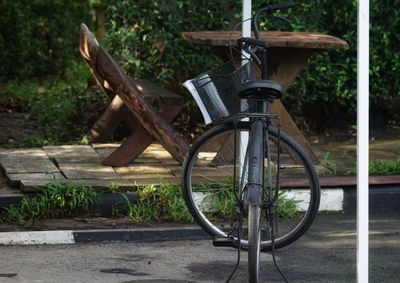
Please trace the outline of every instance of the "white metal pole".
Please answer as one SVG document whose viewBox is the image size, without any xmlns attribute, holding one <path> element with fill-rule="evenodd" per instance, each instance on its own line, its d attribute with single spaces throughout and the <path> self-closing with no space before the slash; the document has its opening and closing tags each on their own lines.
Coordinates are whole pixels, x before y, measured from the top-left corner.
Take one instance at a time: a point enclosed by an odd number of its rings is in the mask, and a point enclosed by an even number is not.
<svg viewBox="0 0 400 283">
<path fill-rule="evenodd" d="M 242 13 L 242 37 L 251 37 L 251 22 L 249 19 L 251 18 L 252 8 L 252 0 L 243 0 Z M 242 164 L 242 166 L 245 166 L 245 154 L 247 147 L 249 138 L 248 133 L 241 133 L 240 138 L 240 147 L 239 145 L 240 151 L 240 164 Z M 248 58 L 250 56 L 246 52 L 242 50 L 242 53 L 244 58 Z M 242 170 L 240 170 L 240 173 L 242 173 Z M 242 109 L 243 111 L 243 106 Z"/>
<path fill-rule="evenodd" d="M 251 21 L 247 19 L 249 19 L 251 18 L 252 6 L 252 1 L 250 0 L 243 0 L 243 4 L 242 21 L 242 37 L 250 37 L 251 35 Z"/>
<path fill-rule="evenodd" d="M 358 18 L 357 71 L 357 281 L 360 283 L 367 283 L 369 276 L 369 234 L 369 184 L 368 180 L 369 174 L 368 170 L 369 158 L 369 0 L 358 0 Z"/>
</svg>

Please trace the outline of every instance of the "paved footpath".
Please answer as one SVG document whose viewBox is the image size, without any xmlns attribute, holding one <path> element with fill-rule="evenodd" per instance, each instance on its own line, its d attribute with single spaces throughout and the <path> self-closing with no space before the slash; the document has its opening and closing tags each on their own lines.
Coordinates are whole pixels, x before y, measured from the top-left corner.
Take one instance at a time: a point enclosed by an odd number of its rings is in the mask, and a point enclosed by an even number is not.
<svg viewBox="0 0 400 283">
<path fill-rule="evenodd" d="M 26 246 L 0 246 L 0 282 L 116 282 L 120 283 L 159 282 L 224 282 L 235 262 L 237 251 L 227 248 L 214 248 L 209 240 L 183 240 L 179 241 L 169 241 L 140 243 L 136 242 L 93 243 L 68 245 Z M 356 282 L 356 227 L 354 215 L 336 214 L 327 215 L 319 215 L 311 230 L 302 238 L 292 245 L 277 252 L 278 264 L 290 282 Z M 400 221 L 398 215 L 371 215 L 370 234 L 370 282 L 400 282 Z M 270 253 L 262 253 L 261 282 L 283 282 L 273 265 Z M 246 252 L 242 252 L 242 262 L 232 282 L 246 282 Z"/>
</svg>

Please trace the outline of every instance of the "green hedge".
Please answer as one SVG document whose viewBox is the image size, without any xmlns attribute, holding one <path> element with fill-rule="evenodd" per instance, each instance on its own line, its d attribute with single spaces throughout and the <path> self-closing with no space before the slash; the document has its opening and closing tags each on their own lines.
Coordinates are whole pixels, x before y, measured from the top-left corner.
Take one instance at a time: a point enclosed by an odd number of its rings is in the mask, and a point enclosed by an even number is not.
<svg viewBox="0 0 400 283">
<path fill-rule="evenodd" d="M 218 59 L 208 48 L 190 45 L 182 40 L 180 35 L 181 31 L 230 29 L 239 20 L 242 0 L 220 1 L 177 0 L 165 1 L 125 1 L 111 0 L 106 2 L 108 22 L 107 42 L 109 50 L 129 73 L 138 77 L 146 77 L 185 93 L 180 85 L 185 79 L 190 78 L 214 65 L 218 64 Z M 356 74 L 357 0 L 305 0 L 296 2 L 297 6 L 286 14 L 294 24 L 294 31 L 310 31 L 330 34 L 346 40 L 350 46 L 350 50 L 336 50 L 317 52 L 283 99 L 292 114 L 310 118 L 317 121 L 315 127 L 321 126 L 329 117 L 334 121 L 338 118 L 349 117 L 353 120 L 356 109 Z M 394 8 L 400 6 L 400 0 L 383 1 L 371 0 L 371 7 L 371 106 L 374 110 L 396 117 L 400 105 L 399 90 L 400 50 L 400 36 L 399 32 L 400 14 L 399 10 Z M 266 28 L 275 29 L 286 25 L 276 23 Z M 258 0 L 253 2 L 253 8 L 266 1 Z"/>
<path fill-rule="evenodd" d="M 78 58 L 79 30 L 79 26 L 81 22 L 89 22 L 90 18 L 89 1 L 59 0 L 45 1 L 47 0 L 0 0 L 0 73 L 0 82 L 20 78 L 28 78 L 62 74 L 66 69 L 71 59 Z"/>
<path fill-rule="evenodd" d="M 211 48 L 191 44 L 182 39 L 181 32 L 199 30 L 217 30 L 228 27 L 231 17 L 226 11 L 232 10 L 235 1 L 189 1 L 185 0 L 163 1 L 125 1 L 111 0 L 105 1 L 107 21 L 106 47 L 113 56 L 131 76 L 147 78 L 186 96 L 190 113 L 186 118 L 190 119 L 189 126 L 183 127 L 190 132 L 194 131 L 189 127 L 195 125 L 196 121 L 200 121 L 200 114 L 193 100 L 189 100 L 189 94 L 183 89 L 182 84 L 186 79 L 191 78 L 212 67 L 221 63 L 219 57 L 212 53 Z"/>
<path fill-rule="evenodd" d="M 353 117 L 356 111 L 356 91 L 357 85 L 356 81 L 357 63 L 357 1 L 341 0 L 312 0 L 304 1 L 286 15 L 295 23 L 295 30 L 304 31 L 315 31 L 330 34 L 346 40 L 350 46 L 349 50 L 343 50 L 323 52 L 319 52 L 310 61 L 308 65 L 284 99 L 285 103 L 289 104 L 291 111 L 300 115 L 313 117 L 341 119 L 347 115 Z M 400 35 L 398 31 L 400 27 L 400 10 L 393 8 L 400 6 L 400 0 L 383 1 L 371 0 L 370 5 L 370 97 L 372 115 L 383 114 L 387 118 L 398 119 L 400 102 L 400 78 L 399 74 L 400 68 Z"/>
<path fill-rule="evenodd" d="M 188 1 L 184 0 L 166 1 L 126 1 L 110 0 L 106 14 L 109 22 L 106 39 L 109 50 L 122 65 L 124 69 L 134 76 L 150 78 L 155 80 L 164 85 L 176 85 L 176 79 L 181 80 L 192 76 L 219 62 L 218 58 L 213 54 L 209 48 L 195 46 L 186 42 L 181 36 L 181 31 L 206 30 L 215 30 L 226 28 L 229 24 L 230 18 L 226 11 L 232 8 L 231 3 L 236 1 Z"/>
</svg>

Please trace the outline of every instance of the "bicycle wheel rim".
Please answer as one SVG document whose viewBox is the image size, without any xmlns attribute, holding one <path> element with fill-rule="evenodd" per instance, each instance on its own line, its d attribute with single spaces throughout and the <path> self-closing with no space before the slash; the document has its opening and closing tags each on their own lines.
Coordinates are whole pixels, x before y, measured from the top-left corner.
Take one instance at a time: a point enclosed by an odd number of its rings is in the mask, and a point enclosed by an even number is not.
<svg viewBox="0 0 400 283">
<path fill-rule="evenodd" d="M 193 217 L 206 232 L 215 237 L 236 237 L 238 232 L 234 231 L 238 216 L 236 212 L 239 206 L 237 201 L 224 209 L 231 212 L 224 214 L 225 219 L 218 219 L 218 215 L 210 216 L 210 211 L 205 211 L 205 206 L 196 200 L 196 186 L 202 185 L 198 178 L 200 175 L 206 185 L 216 188 L 222 182 L 216 178 L 223 168 L 226 172 L 225 176 L 236 177 L 236 188 L 227 186 L 231 191 L 235 191 L 236 196 L 240 195 L 240 177 L 244 167 L 239 155 L 243 156 L 231 146 L 232 155 L 217 166 L 211 162 L 218 153 L 209 150 L 212 144 L 221 144 L 226 146 L 234 143 L 226 137 L 234 136 L 235 127 L 229 124 L 217 127 L 206 133 L 192 147 L 184 163 L 182 185 L 185 201 Z M 303 211 L 290 221 L 281 217 L 276 218 L 277 225 L 275 241 L 275 247 L 279 248 L 296 240 L 308 229 L 318 209 L 319 203 L 319 189 L 318 180 L 311 163 L 299 146 L 282 133 L 280 138 L 281 144 L 281 158 L 284 163 L 281 169 L 281 180 L 286 185 L 292 185 L 288 181 L 294 171 L 300 171 L 303 184 L 302 198 Z M 270 249 L 272 244 L 267 221 L 264 216 L 261 220 L 261 249 Z M 236 137 L 249 131 L 249 123 L 238 123 Z M 247 245 L 247 217 L 244 217 L 244 233 L 242 245 Z M 277 132 L 269 129 L 269 136 L 272 144 L 276 144 Z M 291 159 L 297 160 L 296 166 L 287 162 Z M 293 191 L 290 186 L 285 190 L 293 195 Z M 278 153 L 271 150 L 271 159 Z M 236 166 L 226 160 L 236 160 Z M 221 195 L 227 196 L 226 186 L 224 193 L 217 192 Z M 209 160 L 205 162 L 203 156 L 210 156 Z M 201 169 L 205 173 L 210 173 L 212 175 L 200 174 Z M 227 173 L 227 168 L 232 170 Z M 277 184 L 275 179 L 273 185 Z M 214 196 L 217 191 L 213 191 Z M 298 197 L 298 193 L 293 196 Z M 228 195 L 231 199 L 233 195 Z"/>
</svg>

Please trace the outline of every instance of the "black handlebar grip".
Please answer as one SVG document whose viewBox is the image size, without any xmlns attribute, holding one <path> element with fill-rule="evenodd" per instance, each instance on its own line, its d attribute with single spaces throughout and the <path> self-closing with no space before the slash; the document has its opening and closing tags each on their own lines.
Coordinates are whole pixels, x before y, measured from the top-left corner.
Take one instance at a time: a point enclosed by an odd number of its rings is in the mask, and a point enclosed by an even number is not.
<svg viewBox="0 0 400 283">
<path fill-rule="evenodd" d="M 252 27 L 254 31 L 255 35 L 255 37 L 258 39 L 260 37 L 258 23 L 258 18 L 261 13 L 266 12 L 272 14 L 273 14 L 273 12 L 277 10 L 281 10 L 288 9 L 296 5 L 292 2 L 287 2 L 285 3 L 275 4 L 267 5 L 257 10 L 253 18 L 252 19 Z"/>
</svg>

